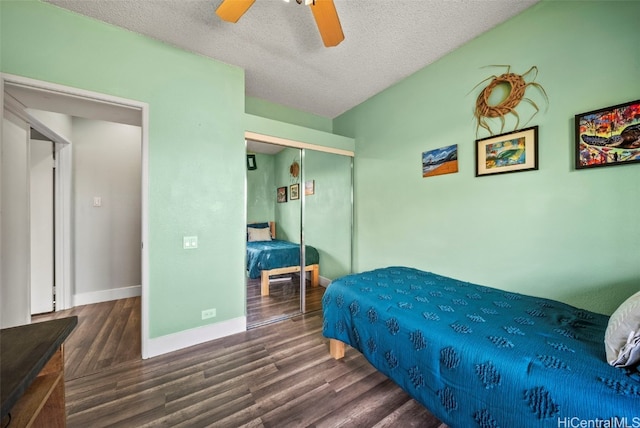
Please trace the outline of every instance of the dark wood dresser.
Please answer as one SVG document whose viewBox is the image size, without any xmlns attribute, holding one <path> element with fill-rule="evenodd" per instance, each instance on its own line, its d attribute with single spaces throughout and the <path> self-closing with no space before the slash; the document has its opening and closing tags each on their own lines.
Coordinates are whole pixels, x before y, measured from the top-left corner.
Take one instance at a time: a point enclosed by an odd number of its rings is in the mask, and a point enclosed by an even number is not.
<svg viewBox="0 0 640 428">
<path fill-rule="evenodd" d="M 0 370 L 1 420 L 3 425 L 11 428 L 24 427 L 39 427 L 44 426 L 52 428 L 66 427 L 66 419 L 64 381 L 64 364 L 63 343 L 76 326 L 78 321 L 76 316 L 41 322 L 0 330 Z"/>
</svg>

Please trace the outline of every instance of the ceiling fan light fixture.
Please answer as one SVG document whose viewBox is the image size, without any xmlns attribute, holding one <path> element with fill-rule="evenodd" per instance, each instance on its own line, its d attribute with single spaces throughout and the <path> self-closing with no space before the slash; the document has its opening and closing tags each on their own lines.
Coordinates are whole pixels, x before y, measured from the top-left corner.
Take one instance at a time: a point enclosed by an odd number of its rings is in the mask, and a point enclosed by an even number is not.
<svg viewBox="0 0 640 428">
<path fill-rule="evenodd" d="M 312 4 L 310 6 L 319 31 L 321 35 L 323 42 L 326 47 L 332 47 L 336 46 L 344 40 L 344 35 L 336 9 L 333 0 L 312 0 Z"/>
<path fill-rule="evenodd" d="M 317 26 L 324 44 L 327 47 L 335 47 L 345 39 L 338 15 L 333 0 L 295 0 L 299 5 L 304 1 L 311 9 Z M 256 0 L 223 0 L 219 7 L 216 9 L 216 13 L 221 19 L 229 22 L 236 23 L 240 18 L 253 4 Z"/>
<path fill-rule="evenodd" d="M 256 0 L 224 0 L 216 10 L 216 13 L 222 20 L 234 23 L 236 23 L 240 18 L 253 4 Z"/>
</svg>

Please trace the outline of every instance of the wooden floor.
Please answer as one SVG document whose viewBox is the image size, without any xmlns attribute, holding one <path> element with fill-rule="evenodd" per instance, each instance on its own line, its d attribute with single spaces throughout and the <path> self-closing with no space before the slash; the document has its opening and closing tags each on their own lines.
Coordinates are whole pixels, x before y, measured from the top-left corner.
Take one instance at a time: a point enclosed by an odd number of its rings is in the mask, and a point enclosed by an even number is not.
<svg viewBox="0 0 640 428">
<path fill-rule="evenodd" d="M 76 314 L 79 318 L 79 325 L 66 342 L 65 381 L 69 427 L 195 427 L 208 426 L 231 427 L 340 427 L 445 427 L 423 407 L 409 397 L 393 383 L 375 369 L 355 350 L 348 348 L 344 360 L 335 361 L 328 354 L 328 342 L 321 334 L 322 318 L 319 312 L 264 326 L 238 334 L 146 360 L 140 360 L 140 299 L 135 298 L 86 306 L 37 318 L 41 320 Z"/>
<path fill-rule="evenodd" d="M 111 301 L 90 305 L 81 306 L 68 310 L 32 317 L 33 322 L 42 321 L 75 315 L 78 316 L 78 324 L 73 332 L 65 342 L 65 379 L 73 379 L 88 375 L 123 363 L 141 358 L 141 342 L 140 338 L 141 326 L 141 297 Z"/>
<path fill-rule="evenodd" d="M 299 284 L 300 278 L 298 275 L 291 275 L 281 280 L 271 282 L 268 296 L 261 296 L 260 278 L 247 280 L 247 324 L 249 328 L 261 325 L 270 322 L 298 315 L 301 313 L 300 306 L 300 288 Z M 308 280 L 305 297 L 306 303 L 306 312 L 316 311 L 321 309 L 321 303 L 325 288 L 321 286 L 311 287 L 310 282 Z"/>
</svg>

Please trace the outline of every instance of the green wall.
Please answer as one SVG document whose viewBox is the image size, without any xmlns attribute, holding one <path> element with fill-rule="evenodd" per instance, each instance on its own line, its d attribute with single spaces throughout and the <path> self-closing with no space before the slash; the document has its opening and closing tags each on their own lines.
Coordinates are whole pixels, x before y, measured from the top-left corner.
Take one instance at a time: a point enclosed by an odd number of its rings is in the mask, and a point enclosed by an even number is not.
<svg viewBox="0 0 640 428">
<path fill-rule="evenodd" d="M 274 156 L 265 154 L 255 153 L 257 170 L 247 170 L 247 223 L 255 223 L 275 220 L 275 184 L 274 180 L 275 162 Z"/>
<path fill-rule="evenodd" d="M 314 194 L 304 196 L 304 234 L 306 244 L 315 247 L 320 255 L 320 275 L 332 280 L 352 272 L 351 268 L 352 210 L 351 202 L 352 196 L 352 176 L 351 157 L 317 151 L 305 150 L 303 162 L 303 180 L 301 184 L 301 194 L 304 194 L 304 183 L 310 180 L 314 181 Z"/>
<path fill-rule="evenodd" d="M 602 313 L 611 313 L 620 302 L 640 288 L 640 178 L 640 164 L 576 171 L 573 166 L 574 114 L 640 98 L 640 25 L 640 2 L 550 2 L 544 1 L 335 119 L 334 132 L 356 138 L 355 177 L 356 235 L 354 271 L 392 265 L 407 265 L 513 291 L 553 298 Z M 536 64 L 540 72 L 535 80 L 545 88 L 550 100 L 547 112 L 543 108 L 528 125 L 539 125 L 539 170 L 476 178 L 474 168 L 476 131 L 473 116 L 475 98 L 483 86 L 473 88 L 490 75 L 504 73 L 506 69 L 482 67 L 495 64 L 510 64 L 512 72 L 522 74 Z M 427 178 L 421 176 L 421 152 L 458 143 L 459 173 Z M 544 97 L 531 85 L 525 95 L 544 108 Z M 521 104 L 524 122 L 532 109 Z M 515 125 L 510 118 L 508 131 Z"/>
<path fill-rule="evenodd" d="M 30 1 L 2 1 L 1 5 L 2 71 L 28 77 L 145 102 L 149 104 L 149 306 L 149 330 L 152 338 L 208 324 L 245 316 L 244 285 L 244 184 L 245 180 L 244 115 L 244 70 L 171 47 L 162 43 L 43 3 Z M 198 235 L 199 249 L 186 251 L 182 249 L 183 235 Z M 217 307 L 217 318 L 201 321 L 201 310 Z"/>
<path fill-rule="evenodd" d="M 300 164 L 300 149 L 285 148 L 275 155 L 256 154 L 257 170 L 247 170 L 247 223 L 255 222 L 276 221 L 276 238 L 300 243 L 301 200 L 291 200 L 290 189 L 291 184 L 299 183 L 299 178 L 294 180 L 289 173 L 289 167 L 294 160 Z M 277 204 L 276 195 L 276 190 L 280 187 L 287 187 L 287 202 Z"/>
<path fill-rule="evenodd" d="M 257 98 L 247 96 L 245 100 L 245 112 L 249 114 L 299 126 L 325 132 L 332 132 L 333 123 L 331 119 L 307 113 L 278 104 Z"/>
<path fill-rule="evenodd" d="M 246 130 L 252 132 L 268 136 L 273 136 L 283 138 L 297 142 L 326 147 L 341 150 L 353 152 L 355 148 L 355 142 L 353 138 L 346 137 L 342 135 L 337 135 L 332 133 L 309 128 L 299 125 L 276 120 L 266 117 L 262 117 L 250 114 L 245 114 L 244 126 Z"/>
<path fill-rule="evenodd" d="M 286 240 L 291 242 L 300 243 L 301 223 L 301 199 L 291 200 L 290 188 L 291 184 L 300 183 L 300 176 L 293 178 L 289 172 L 290 165 L 295 161 L 300 165 L 301 163 L 301 149 L 285 148 L 274 156 L 274 177 L 275 187 L 273 190 L 274 201 L 276 196 L 276 188 L 283 187 L 287 187 L 287 203 L 275 203 L 276 235 L 278 239 Z"/>
</svg>

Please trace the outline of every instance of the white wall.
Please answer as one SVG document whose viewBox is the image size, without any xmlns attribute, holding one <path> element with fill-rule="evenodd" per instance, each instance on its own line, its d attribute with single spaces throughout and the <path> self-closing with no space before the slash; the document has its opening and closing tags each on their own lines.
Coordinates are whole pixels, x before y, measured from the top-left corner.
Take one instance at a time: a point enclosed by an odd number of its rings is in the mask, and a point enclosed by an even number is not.
<svg viewBox="0 0 640 428">
<path fill-rule="evenodd" d="M 27 112 L 51 129 L 68 140 L 71 140 L 72 126 L 72 117 L 66 114 L 27 108 Z"/>
<path fill-rule="evenodd" d="M 74 301 L 76 305 L 140 294 L 141 276 L 141 127 L 73 117 L 72 131 L 74 204 L 75 292 Z M 94 206 L 94 197 L 101 198 L 101 207 Z"/>
<path fill-rule="evenodd" d="M 0 326 L 4 328 L 30 323 L 29 268 L 30 247 L 29 242 L 29 152 L 27 124 L 5 111 L 5 115 L 13 120 L 3 119 L 1 149 L 2 153 L 0 174 L 2 207 L 0 218 L 2 238 L 1 247 L 1 284 L 0 288 L 1 314 Z"/>
</svg>

